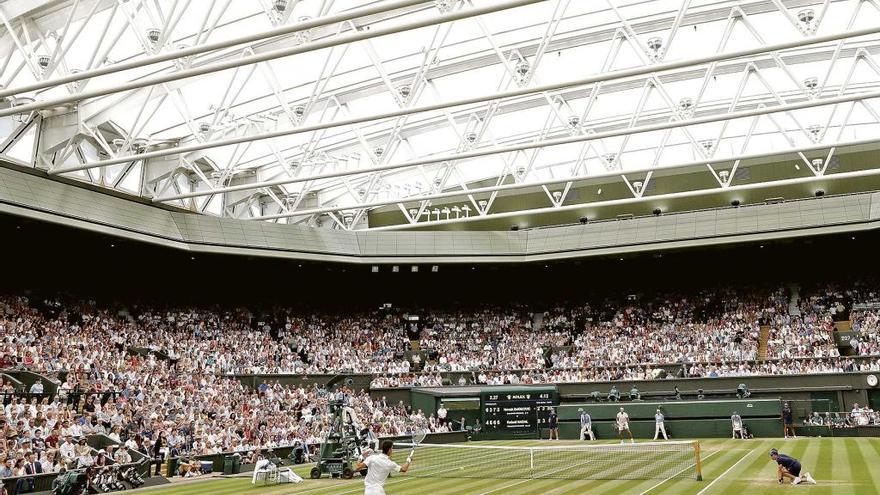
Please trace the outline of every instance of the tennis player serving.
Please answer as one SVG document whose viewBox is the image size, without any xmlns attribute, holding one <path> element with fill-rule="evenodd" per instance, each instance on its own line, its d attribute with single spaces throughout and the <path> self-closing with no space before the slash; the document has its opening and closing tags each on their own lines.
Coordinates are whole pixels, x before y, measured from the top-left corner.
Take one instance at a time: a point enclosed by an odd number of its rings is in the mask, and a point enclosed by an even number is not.
<svg viewBox="0 0 880 495">
<path fill-rule="evenodd" d="M 393 454 L 393 441 L 385 440 L 381 446 L 381 454 L 372 453 L 368 450 L 364 452 L 365 458 L 357 464 L 356 471 L 360 471 L 366 468 L 368 472 L 364 479 L 365 490 L 364 495 L 385 495 L 384 485 L 390 473 L 395 472 L 399 472 L 403 473 L 407 472 L 412 462 L 412 456 L 408 457 L 406 464 L 399 465 L 390 458 Z"/>
</svg>

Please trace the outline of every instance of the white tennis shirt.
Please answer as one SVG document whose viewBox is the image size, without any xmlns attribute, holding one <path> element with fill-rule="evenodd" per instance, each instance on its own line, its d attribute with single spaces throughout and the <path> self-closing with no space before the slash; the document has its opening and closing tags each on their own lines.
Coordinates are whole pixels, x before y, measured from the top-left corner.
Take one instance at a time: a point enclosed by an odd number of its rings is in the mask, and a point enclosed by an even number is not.
<svg viewBox="0 0 880 495">
<path fill-rule="evenodd" d="M 401 466 L 396 463 L 383 453 L 378 454 L 373 454 L 364 459 L 364 463 L 368 468 L 368 474 L 364 477 L 365 495 L 384 495 L 384 484 L 389 474 L 393 472 L 400 472 Z"/>
</svg>

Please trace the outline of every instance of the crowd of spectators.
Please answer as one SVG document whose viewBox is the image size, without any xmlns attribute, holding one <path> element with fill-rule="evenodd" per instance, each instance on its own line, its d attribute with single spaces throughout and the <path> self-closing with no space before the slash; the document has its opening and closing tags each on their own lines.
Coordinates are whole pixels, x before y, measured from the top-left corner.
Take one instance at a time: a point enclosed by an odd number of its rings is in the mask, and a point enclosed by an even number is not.
<svg viewBox="0 0 880 495">
<path fill-rule="evenodd" d="M 819 412 L 813 412 L 809 417 L 805 419 L 805 424 L 812 426 L 825 426 L 831 428 L 853 428 L 863 426 L 880 426 L 880 415 L 874 410 L 867 405 L 861 406 L 855 402 L 850 412 L 825 412 L 824 414 Z"/>
<path fill-rule="evenodd" d="M 419 335 L 419 348 L 425 351 L 428 359 L 422 368 L 427 371 L 466 371 L 481 369 L 505 370 L 544 367 L 544 346 L 569 345 L 571 333 L 546 330 L 535 331 L 531 313 L 522 307 L 516 306 L 510 308 L 484 308 L 474 311 L 451 313 L 434 313 Z"/>
<path fill-rule="evenodd" d="M 374 376 L 371 381 L 371 388 L 389 388 L 412 387 L 435 387 L 444 385 L 443 376 L 437 371 L 432 373 L 418 373 L 396 374 L 391 373 Z"/>
<path fill-rule="evenodd" d="M 871 309 L 853 311 L 852 316 L 852 329 L 855 333 L 850 342 L 857 354 L 862 355 L 871 356 L 880 355 L 880 314 L 877 310 Z"/>
<path fill-rule="evenodd" d="M 7 465 L 0 474 L 20 473 L 31 454 L 48 471 L 100 461 L 96 453 L 79 447 L 81 438 L 92 433 L 105 433 L 125 446 L 100 455 L 109 460 L 136 450 L 150 457 L 254 450 L 320 442 L 329 427 L 327 391 L 316 387 L 264 383 L 254 390 L 232 375 L 271 374 L 370 373 L 372 388 L 482 384 L 512 384 L 824 373 L 880 370 L 880 359 L 858 361 L 838 355 L 833 322 L 850 316 L 857 354 L 880 356 L 880 308 L 873 284 L 846 287 L 824 286 L 803 291 L 796 312 L 788 311 L 793 299 L 787 289 L 710 289 L 684 294 L 628 295 L 557 305 L 542 313 L 525 306 L 464 308 L 453 311 L 423 311 L 421 320 L 383 309 L 337 313 L 274 308 L 262 314 L 239 308 L 168 308 L 141 306 L 105 306 L 92 301 L 56 298 L 32 300 L 21 296 L 0 296 L 0 368 L 25 368 L 58 379 L 60 394 L 24 404 L 13 398 L 4 407 L 0 453 Z M 374 401 L 364 391 L 347 390 L 347 398 L 359 416 L 379 436 L 403 435 L 418 424 L 436 431 L 446 427 L 434 419 L 396 404 Z M 89 397 L 81 411 L 70 406 L 65 397 L 82 392 Z M 769 328 L 765 361 L 757 361 L 762 326 Z M 0 393 L 20 392 L 12 381 L 1 380 Z M 41 384 L 26 391 L 39 395 Z"/>
<path fill-rule="evenodd" d="M 802 312 L 801 316 L 778 315 L 771 327 L 768 343 L 767 357 L 773 359 L 785 359 L 797 357 L 812 357 L 821 358 L 836 357 L 840 356 L 838 347 L 834 338 L 834 324 L 831 316 L 822 314 Z"/>
<path fill-rule="evenodd" d="M 848 342 L 856 355 L 867 356 L 880 356 L 880 280 L 870 279 L 852 280 L 845 284 L 824 284 L 811 287 L 802 292 L 800 309 L 802 314 L 810 315 L 815 318 L 822 317 L 824 334 L 822 340 L 830 339 L 833 345 L 833 335 L 829 321 L 849 321 L 852 332 Z"/>
<path fill-rule="evenodd" d="M 130 452 L 137 451 L 152 459 L 231 452 L 251 452 L 288 446 L 315 446 L 324 439 L 333 419 L 329 411 L 329 402 L 337 394 L 343 394 L 346 402 L 355 410 L 361 423 L 370 426 L 378 437 L 409 434 L 416 426 L 436 431 L 444 431 L 435 418 L 424 416 L 421 411 L 410 411 L 402 403 L 390 404 L 383 400 L 374 401 L 367 393 L 344 389 L 332 394 L 318 387 L 284 386 L 279 383 L 265 383 L 256 389 L 246 387 L 234 379 L 220 376 L 172 377 L 168 370 L 154 369 L 147 374 L 148 383 L 142 387 L 138 384 L 143 377 L 135 376 L 130 382 L 124 378 L 107 383 L 106 394 L 87 393 L 81 412 L 65 402 L 65 396 L 58 393 L 53 401 L 33 399 L 29 403 L 12 396 L 1 419 L 5 440 L 0 447 L 0 454 L 12 469 L 11 474 L 0 470 L 0 475 L 19 476 L 16 465 L 27 463 L 30 456 L 44 467 L 41 472 L 57 472 L 63 468 L 83 468 L 104 465 L 112 459 L 119 463 L 131 462 Z M 86 435 L 104 434 L 119 443 L 117 448 L 95 452 L 86 443 Z"/>
<path fill-rule="evenodd" d="M 821 359 L 805 358 L 744 362 L 695 363 L 669 368 L 636 365 L 631 366 L 596 368 L 545 368 L 529 370 L 495 371 L 484 371 L 452 375 L 445 384 L 462 386 L 471 385 L 510 385 L 556 383 L 575 383 L 605 381 L 637 381 L 682 378 L 705 378 L 808 374 L 822 374 L 869 371 L 880 371 L 880 358 L 865 360 L 855 360 L 851 358 L 840 357 Z M 437 386 L 437 383 L 419 382 L 419 375 L 406 375 L 400 382 L 388 381 L 388 377 L 374 379 L 373 388 L 387 388 L 417 386 Z"/>
<path fill-rule="evenodd" d="M 265 332 L 249 330 L 242 312 L 191 312 L 142 313 L 136 317 L 124 312 L 110 312 L 91 303 L 67 304 L 47 300 L 39 310 L 23 297 L 0 300 L 0 347 L 2 367 L 28 369 L 59 379 L 59 394 L 25 404 L 11 395 L 3 413 L 4 440 L 0 452 L 10 469 L 1 476 L 20 476 L 31 455 L 47 472 L 91 466 L 136 450 L 151 458 L 255 450 L 299 444 L 315 445 L 324 438 L 329 427 L 328 392 L 318 387 L 286 386 L 276 382 L 252 389 L 224 372 L 243 371 L 235 362 L 248 358 L 279 361 L 262 347 L 278 341 Z M 365 391 L 345 390 L 346 399 L 378 436 L 401 435 L 411 431 L 416 423 L 439 429 L 435 420 L 407 410 L 402 404 L 376 404 Z M 112 452 L 94 452 L 85 443 L 86 435 L 105 434 L 122 445 Z M 70 405 L 66 399 L 81 394 L 86 397 L 80 410 Z M 18 391 L 12 382 L 3 380 L 3 390 L 10 393 Z M 147 348 L 157 352 L 129 353 L 131 347 Z M 43 390 L 32 387 L 23 391 L 38 394 Z"/>
<path fill-rule="evenodd" d="M 604 308 L 615 308 L 613 312 L 597 313 L 588 306 L 574 311 L 570 315 L 560 314 L 558 308 L 550 317 L 550 325 L 577 328 L 579 320 L 584 320 L 574 342 L 576 353 L 558 353 L 553 356 L 556 367 L 576 367 L 636 365 L 755 360 L 757 356 L 760 324 L 784 312 L 787 301 L 783 290 L 749 290 L 706 290 L 691 294 L 662 294 L 652 298 L 629 296 L 623 301 L 604 301 Z"/>
<path fill-rule="evenodd" d="M 833 320 L 844 300 L 831 288 L 802 299 L 800 315 L 788 315 L 789 294 L 783 289 L 748 289 L 734 290 L 711 289 L 687 294 L 666 293 L 648 297 L 631 295 L 583 303 L 558 305 L 543 314 L 543 324 L 536 327 L 533 309 L 514 305 L 508 308 L 486 307 L 449 312 L 432 312 L 414 331 L 399 314 L 378 310 L 340 315 L 284 309 L 257 316 L 244 309 L 174 309 L 133 306 L 122 310 L 101 307 L 93 302 L 46 300 L 40 309 L 22 297 L 3 297 L 2 344 L 0 366 L 22 366 L 50 376 L 68 375 L 61 385 L 65 390 L 81 387 L 79 381 L 101 372 L 105 380 L 90 380 L 98 393 L 116 376 L 154 369 L 171 359 L 176 370 L 208 376 L 234 374 L 311 374 L 348 372 L 376 374 L 373 384 L 378 387 L 443 385 L 442 372 L 486 372 L 490 375 L 476 383 L 494 383 L 501 371 L 553 368 L 594 376 L 653 377 L 652 366 L 688 363 L 738 363 L 757 359 L 761 324 L 768 325 L 767 359 L 830 358 L 839 356 L 833 333 Z M 877 313 L 870 310 L 854 313 L 860 354 L 874 354 L 878 348 Z M 131 357 L 127 351 L 131 346 L 157 351 L 143 357 Z M 626 367 L 623 373 L 607 371 L 615 367 Z M 846 302 L 858 299 L 848 292 Z"/>
</svg>

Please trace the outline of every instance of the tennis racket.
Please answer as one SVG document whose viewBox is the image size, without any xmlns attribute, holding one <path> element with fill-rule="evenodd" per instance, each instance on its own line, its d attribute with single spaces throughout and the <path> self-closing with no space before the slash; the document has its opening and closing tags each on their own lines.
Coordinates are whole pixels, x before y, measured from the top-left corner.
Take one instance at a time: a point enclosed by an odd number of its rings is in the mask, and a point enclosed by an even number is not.
<svg viewBox="0 0 880 495">
<path fill-rule="evenodd" d="M 416 448 L 426 438 L 427 432 L 424 428 L 418 428 L 413 432 L 411 440 L 413 445 L 411 452 L 407 460 L 409 462 L 411 462 L 413 456 Z"/>
</svg>

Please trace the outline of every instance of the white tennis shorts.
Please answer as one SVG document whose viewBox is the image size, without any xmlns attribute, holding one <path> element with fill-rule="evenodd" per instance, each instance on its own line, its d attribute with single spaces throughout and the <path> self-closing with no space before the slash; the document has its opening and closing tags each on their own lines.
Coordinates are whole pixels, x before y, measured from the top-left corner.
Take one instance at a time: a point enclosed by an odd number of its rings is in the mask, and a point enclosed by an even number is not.
<svg viewBox="0 0 880 495">
<path fill-rule="evenodd" d="M 383 487 L 365 487 L 365 495 L 386 495 Z"/>
</svg>

